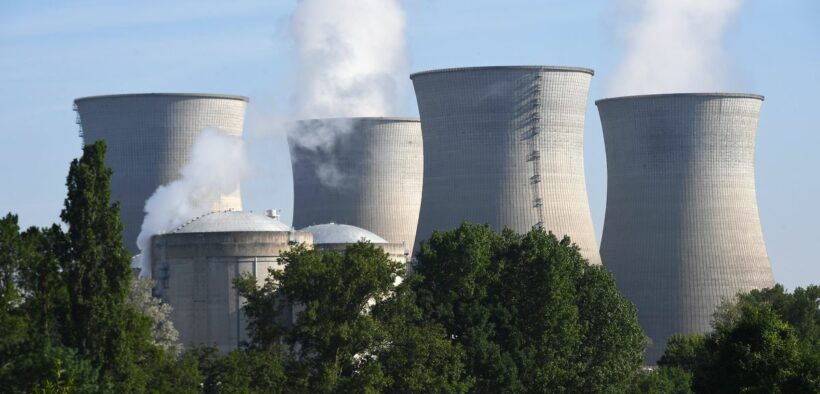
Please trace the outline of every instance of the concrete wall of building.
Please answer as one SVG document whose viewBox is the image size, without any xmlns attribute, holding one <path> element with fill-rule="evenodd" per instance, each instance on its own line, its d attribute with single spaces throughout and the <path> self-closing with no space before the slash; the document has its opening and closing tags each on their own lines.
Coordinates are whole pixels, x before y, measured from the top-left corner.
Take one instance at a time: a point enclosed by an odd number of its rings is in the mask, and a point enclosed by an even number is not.
<svg viewBox="0 0 820 394">
<path fill-rule="evenodd" d="M 205 94 L 135 94 L 129 95 L 98 96 L 76 99 L 75 103 L 81 125 L 83 142 L 87 144 L 103 139 L 108 145 L 106 164 L 113 170 L 112 183 L 112 199 L 121 203 L 121 215 L 124 225 L 123 237 L 129 250 L 133 253 L 138 253 L 136 242 L 144 216 L 144 204 L 157 188 L 178 178 L 180 169 L 188 162 L 193 141 L 200 132 L 207 128 L 217 128 L 230 135 L 241 137 L 247 100 L 243 97 Z M 215 210 L 232 209 L 241 210 L 242 206 L 239 190 L 224 198 L 221 205 L 211 208 Z"/>
<path fill-rule="evenodd" d="M 435 70 L 412 75 L 422 124 L 424 144 L 424 178 L 421 209 L 416 237 L 416 248 L 435 231 L 455 228 L 463 221 L 486 223 L 499 230 L 505 226 L 522 233 L 539 224 L 559 236 L 568 235 L 580 246 L 582 254 L 593 264 L 600 264 L 597 242 L 591 219 L 585 182 L 583 155 L 583 135 L 588 89 L 593 73 L 588 69 L 537 66 L 509 66 Z"/>
<path fill-rule="evenodd" d="M 154 236 L 152 240 L 152 275 L 156 282 L 155 294 L 173 307 L 171 319 L 179 333 L 182 344 L 187 347 L 201 345 L 215 346 L 225 353 L 234 349 L 242 342 L 248 339 L 246 331 L 247 320 L 241 310 L 245 300 L 238 295 L 232 284 L 233 279 L 248 272 L 257 278 L 257 283 L 261 285 L 268 276 L 268 268 L 282 269 L 276 259 L 294 244 L 303 243 L 312 244 L 312 234 L 300 232 L 213 232 L 209 233 L 172 233 Z M 285 324 L 292 320 L 292 316 L 285 316 Z"/>
<path fill-rule="evenodd" d="M 763 238 L 756 201 L 754 171 L 755 138 L 762 97 L 738 94 L 671 94 L 616 98 L 597 101 L 605 138 L 608 173 L 608 189 L 605 222 L 601 244 L 601 255 L 606 266 L 613 272 L 622 293 L 636 304 L 642 326 L 654 343 L 647 350 L 647 361 L 653 363 L 661 356 L 669 336 L 675 333 L 707 332 L 714 310 L 724 298 L 733 296 L 738 292 L 773 285 L 773 277 Z"/>
<path fill-rule="evenodd" d="M 309 120 L 299 122 L 288 138 L 293 168 L 294 198 L 293 225 L 297 228 L 330 222 L 343 223 L 363 228 L 380 235 L 391 243 L 406 243 L 412 249 L 420 206 L 423 169 L 421 132 L 418 120 L 403 118 L 345 118 L 341 119 Z"/>
</svg>

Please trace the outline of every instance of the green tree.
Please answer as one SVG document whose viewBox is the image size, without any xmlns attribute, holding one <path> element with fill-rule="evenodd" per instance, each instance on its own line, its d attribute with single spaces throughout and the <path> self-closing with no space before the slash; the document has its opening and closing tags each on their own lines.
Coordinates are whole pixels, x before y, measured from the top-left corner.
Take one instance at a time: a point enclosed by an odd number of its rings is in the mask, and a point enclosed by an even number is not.
<svg viewBox="0 0 820 394">
<path fill-rule="evenodd" d="M 141 391 L 146 385 L 149 378 L 139 362 L 157 351 L 149 346 L 151 321 L 126 304 L 126 299 L 132 274 L 129 256 L 121 236 L 122 225 L 119 219 L 119 202 L 110 203 L 110 186 L 111 170 L 104 165 L 106 147 L 102 140 L 83 147 L 83 156 L 71 162 L 66 185 L 68 190 L 61 218 L 67 226 L 68 245 L 62 267 L 69 295 L 68 314 L 61 330 L 63 341 L 67 346 L 75 348 L 101 369 L 101 379 L 105 384 L 131 391 Z"/>
<path fill-rule="evenodd" d="M 708 335 L 676 336 L 670 339 L 666 351 L 658 363 L 661 368 L 679 368 L 693 374 L 692 386 L 695 392 L 712 393 L 724 393 L 745 392 L 787 393 L 820 392 L 820 360 L 817 353 L 820 295 L 817 286 L 796 289 L 792 294 L 785 291 L 782 286 L 778 285 L 771 289 L 757 290 L 738 296 L 736 300 L 724 304 L 717 312 L 713 324 L 714 331 Z"/>
<path fill-rule="evenodd" d="M 246 393 L 277 393 L 286 392 L 287 383 L 282 354 L 278 346 L 273 346 L 267 349 L 253 348 L 242 348 L 232 351 L 226 355 L 221 355 L 217 349 L 208 347 L 190 349 L 183 358 L 183 363 L 194 362 L 200 372 L 202 384 L 200 392 L 209 394 Z"/>
<path fill-rule="evenodd" d="M 539 228 L 521 236 L 508 230 L 498 234 L 486 225 L 464 224 L 455 230 L 434 233 L 428 242 L 422 244 L 415 270 L 420 279 L 415 282 L 414 289 L 425 319 L 443 326 L 448 336 L 466 350 L 468 372 L 476 379 L 475 392 L 622 392 L 641 366 L 645 338 L 638 324 L 635 307 L 618 293 L 612 276 L 602 267 L 589 265 L 568 238 L 561 240 Z"/>
<path fill-rule="evenodd" d="M 244 311 L 248 317 L 252 349 L 263 349 L 281 342 L 287 346 L 284 354 L 289 388 L 296 391 L 317 392 L 464 392 L 469 385 L 464 379 L 459 349 L 451 344 L 444 331 L 422 321 L 420 312 L 413 301 L 410 286 L 395 286 L 397 276 L 406 274 L 404 265 L 391 261 L 380 247 L 366 242 L 347 246 L 345 252 L 317 251 L 300 246 L 283 255 L 284 271 L 271 271 L 272 276 L 259 288 L 252 277 L 244 277 L 235 283 L 247 302 Z M 293 309 L 298 313 L 294 323 L 282 318 L 283 314 L 290 315 Z"/>
<path fill-rule="evenodd" d="M 0 355 L 2 363 L 1 367 L 5 368 L 9 356 L 17 352 L 18 347 L 25 342 L 28 326 L 26 317 L 20 307 L 23 302 L 19 281 L 19 273 L 22 263 L 21 259 L 23 244 L 18 223 L 18 219 L 15 215 L 9 214 L 0 220 Z"/>
<path fill-rule="evenodd" d="M 16 217 L 10 214 L 0 220 L 0 385 L 4 392 L 190 392 L 198 391 L 200 382 L 190 364 L 181 362 L 152 342 L 151 329 L 154 321 L 126 303 L 132 277 L 129 256 L 123 245 L 117 204 L 110 204 L 110 171 L 104 165 L 105 144 L 98 142 L 84 148 L 83 157 L 72 162 L 67 180 L 68 193 L 61 216 L 67 227 L 67 232 L 57 225 L 42 229 L 32 228 L 20 233 Z"/>
<path fill-rule="evenodd" d="M 635 394 L 689 394 L 693 392 L 691 388 L 692 384 L 692 374 L 680 368 L 674 367 L 667 367 L 651 371 L 644 371 L 636 375 L 635 379 L 627 392 Z"/>
</svg>

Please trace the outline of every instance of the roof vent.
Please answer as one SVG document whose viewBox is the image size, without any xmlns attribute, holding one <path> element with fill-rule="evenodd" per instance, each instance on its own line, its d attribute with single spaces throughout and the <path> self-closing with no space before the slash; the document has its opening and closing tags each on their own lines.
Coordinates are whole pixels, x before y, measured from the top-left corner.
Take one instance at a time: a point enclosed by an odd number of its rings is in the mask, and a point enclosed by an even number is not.
<svg viewBox="0 0 820 394">
<path fill-rule="evenodd" d="M 271 218 L 275 219 L 279 219 L 280 217 L 280 210 L 276 209 L 268 209 L 266 210 L 265 211 L 265 215 Z"/>
</svg>

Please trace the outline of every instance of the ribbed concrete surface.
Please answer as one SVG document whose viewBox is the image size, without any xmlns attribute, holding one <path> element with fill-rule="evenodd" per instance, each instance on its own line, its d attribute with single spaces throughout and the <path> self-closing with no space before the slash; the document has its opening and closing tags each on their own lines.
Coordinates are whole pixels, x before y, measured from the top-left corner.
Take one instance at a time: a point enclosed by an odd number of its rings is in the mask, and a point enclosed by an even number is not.
<svg viewBox="0 0 820 394">
<path fill-rule="evenodd" d="M 605 221 L 601 246 L 601 255 L 606 265 L 614 274 L 622 293 L 636 304 L 642 326 L 654 343 L 647 350 L 647 361 L 653 363 L 659 358 L 670 334 L 708 332 L 713 313 L 723 298 L 733 296 L 738 292 L 773 285 L 773 277 L 764 242 L 756 202 L 754 171 L 755 138 L 762 97 L 750 95 L 716 94 L 673 94 L 616 98 L 597 101 L 605 138 L 608 173 L 608 189 Z"/>
<path fill-rule="evenodd" d="M 345 118 L 335 119 L 306 120 L 298 123 L 288 138 L 293 168 L 294 198 L 293 226 L 297 228 L 332 222 L 353 225 L 370 231 L 393 243 L 405 243 L 408 249 L 412 248 L 420 206 L 423 169 L 421 132 L 418 120 L 403 118 Z"/>
<path fill-rule="evenodd" d="M 412 75 L 421 118 L 424 141 L 424 183 L 416 246 L 434 231 L 452 229 L 464 221 L 489 224 L 496 229 L 508 227 L 518 232 L 526 232 L 538 224 L 560 236 L 568 235 L 579 245 L 584 256 L 593 264 L 601 264 L 588 203 L 583 164 L 583 133 L 588 89 L 592 76 L 592 70 L 565 67 L 509 66 L 435 70 Z"/>
<path fill-rule="evenodd" d="M 144 204 L 157 188 L 178 178 L 180 169 L 188 162 L 193 141 L 200 132 L 207 128 L 217 128 L 230 135 L 241 137 L 247 98 L 237 96 L 202 94 L 131 94 L 88 97 L 75 100 L 75 105 L 81 125 L 83 142 L 88 144 L 101 139 L 106 141 L 108 148 L 106 163 L 113 170 L 112 185 L 112 199 L 121 201 L 121 215 L 124 225 L 123 235 L 127 247 L 133 254 L 138 252 L 136 242 L 144 216 Z M 240 191 L 225 197 L 219 206 L 212 207 L 213 210 L 242 209 Z"/>
</svg>

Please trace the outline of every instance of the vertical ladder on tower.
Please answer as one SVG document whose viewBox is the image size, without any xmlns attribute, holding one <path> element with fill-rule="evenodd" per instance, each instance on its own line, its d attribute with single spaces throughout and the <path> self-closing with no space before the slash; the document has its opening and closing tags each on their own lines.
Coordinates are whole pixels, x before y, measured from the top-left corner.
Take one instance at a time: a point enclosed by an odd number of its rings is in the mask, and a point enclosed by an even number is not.
<svg viewBox="0 0 820 394">
<path fill-rule="evenodd" d="M 540 130 L 542 126 L 541 121 L 541 95 L 542 75 L 538 72 L 531 79 L 529 93 L 527 98 L 529 110 L 531 111 L 531 132 L 532 138 L 528 139 L 530 152 L 527 156 L 527 160 L 531 166 L 532 172 L 530 180 L 532 199 L 532 207 L 536 212 L 536 216 L 538 220 L 535 226 L 539 227 L 543 227 L 544 223 L 543 200 L 541 193 L 541 166 L 540 162 L 541 158 L 539 139 Z"/>
<path fill-rule="evenodd" d="M 75 118 L 75 122 L 78 126 L 78 134 L 80 138 L 81 142 L 81 148 L 82 146 L 83 148 L 84 144 L 83 137 L 84 139 L 84 133 L 82 128 L 82 124 L 80 114 L 78 107 L 76 103 L 74 103 L 73 106 L 73 110 L 76 114 Z"/>
</svg>

